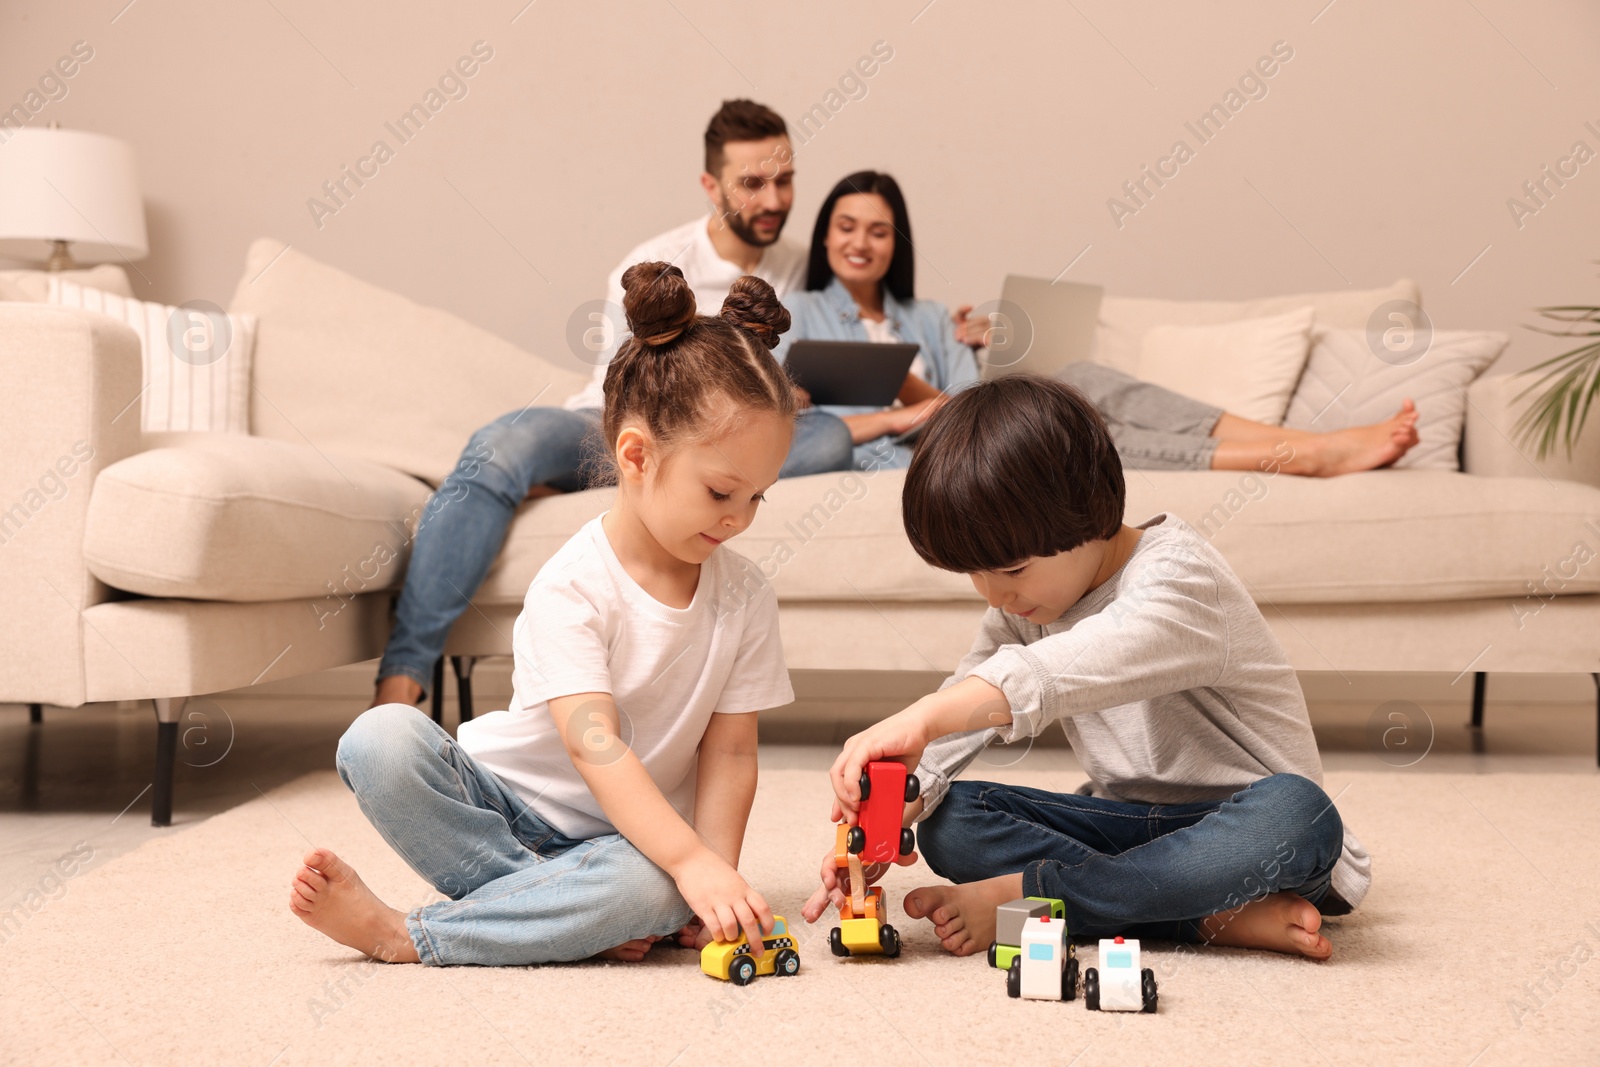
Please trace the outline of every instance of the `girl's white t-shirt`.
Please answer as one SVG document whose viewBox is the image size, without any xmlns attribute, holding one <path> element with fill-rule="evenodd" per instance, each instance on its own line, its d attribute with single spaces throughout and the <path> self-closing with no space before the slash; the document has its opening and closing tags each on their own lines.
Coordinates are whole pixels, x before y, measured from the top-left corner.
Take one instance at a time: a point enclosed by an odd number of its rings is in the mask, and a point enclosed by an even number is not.
<svg viewBox="0 0 1600 1067">
<path fill-rule="evenodd" d="M 776 597 L 755 563 L 721 545 L 703 562 L 695 595 L 687 609 L 672 608 L 654 599 L 623 570 L 598 517 L 587 523 L 541 568 L 530 587 L 513 630 L 514 692 L 510 710 L 491 712 L 459 725 L 458 742 L 473 759 L 505 781 L 545 822 L 569 838 L 583 839 L 616 832 L 579 774 L 550 716 L 550 699 L 585 692 L 610 693 L 619 711 L 621 736 L 665 796 L 687 821 L 693 822 L 698 748 L 713 713 L 749 713 L 783 705 L 794 699 L 781 647 Z M 592 721 L 581 706 L 573 713 L 580 738 Z M 615 759 L 613 752 L 602 748 L 592 758 Z"/>
</svg>

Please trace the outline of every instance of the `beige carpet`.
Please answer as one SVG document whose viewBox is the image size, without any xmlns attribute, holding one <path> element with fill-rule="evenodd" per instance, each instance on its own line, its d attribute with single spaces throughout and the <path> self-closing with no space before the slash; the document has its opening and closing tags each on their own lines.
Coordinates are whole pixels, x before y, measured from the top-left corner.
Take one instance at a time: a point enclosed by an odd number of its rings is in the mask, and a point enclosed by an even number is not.
<svg viewBox="0 0 1600 1067">
<path fill-rule="evenodd" d="M 907 949 L 900 960 L 837 960 L 826 952 L 826 928 L 808 933 L 797 979 L 762 978 L 743 991 L 699 974 L 693 952 L 659 949 L 647 963 L 514 969 L 386 967 L 365 963 L 301 925 L 286 909 L 286 882 L 309 840 L 337 848 L 393 904 L 411 906 L 430 893 L 386 848 L 332 772 L 308 776 L 251 803 L 152 843 L 75 879 L 10 939 L 0 960 L 0 1062 L 88 1064 L 548 1064 L 590 1059 L 639 1064 L 809 1063 L 896 1064 L 1379 1063 L 1504 1064 L 1600 1062 L 1600 776 L 1455 776 L 1400 771 L 1332 776 L 1329 788 L 1376 856 L 1376 887 L 1358 914 L 1329 923 L 1337 954 L 1323 965 L 1261 953 L 1155 945 L 1149 955 L 1162 983 L 1160 1015 L 1095 1014 L 1076 1003 L 1013 1002 L 982 958 L 945 958 L 923 924 L 905 921 L 898 902 L 920 873 L 897 870 L 889 882 Z M 746 871 L 780 911 L 795 917 L 830 835 L 823 776 L 786 770 L 765 774 L 752 824 Z M 1076 782 L 1017 772 L 1010 780 L 1064 789 Z"/>
</svg>

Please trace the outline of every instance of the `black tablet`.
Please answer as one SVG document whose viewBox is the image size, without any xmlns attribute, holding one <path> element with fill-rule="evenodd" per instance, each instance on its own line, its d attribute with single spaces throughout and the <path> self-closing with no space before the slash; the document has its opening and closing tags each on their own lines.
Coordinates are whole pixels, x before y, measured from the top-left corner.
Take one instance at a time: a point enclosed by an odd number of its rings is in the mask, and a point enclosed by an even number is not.
<svg viewBox="0 0 1600 1067">
<path fill-rule="evenodd" d="M 790 348 L 784 364 L 790 377 L 808 392 L 814 405 L 860 406 L 880 408 L 891 406 L 903 386 L 911 365 L 919 350 L 917 344 L 840 341 L 798 340 Z"/>
</svg>

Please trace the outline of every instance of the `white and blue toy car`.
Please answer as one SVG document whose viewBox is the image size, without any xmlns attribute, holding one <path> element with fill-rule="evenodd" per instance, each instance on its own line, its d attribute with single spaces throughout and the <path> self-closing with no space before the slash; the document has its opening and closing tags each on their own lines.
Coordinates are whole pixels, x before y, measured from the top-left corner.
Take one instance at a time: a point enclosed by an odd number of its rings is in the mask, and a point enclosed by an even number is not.
<svg viewBox="0 0 1600 1067">
<path fill-rule="evenodd" d="M 1084 996 L 1086 1009 L 1093 1010 L 1140 1011 L 1154 1014 L 1157 1009 L 1157 983 L 1152 969 L 1141 967 L 1140 943 L 1136 940 L 1127 940 L 1119 936 L 1112 939 L 1100 939 L 1098 948 L 1099 968 L 1087 968 L 1084 972 Z"/>
<path fill-rule="evenodd" d="M 1022 927 L 1017 951 L 1007 969 L 1007 994 L 1014 998 L 1057 1000 L 1075 1000 L 1079 968 L 1079 963 L 1067 935 L 1067 925 L 1062 919 L 1045 916 L 1027 918 Z"/>
</svg>

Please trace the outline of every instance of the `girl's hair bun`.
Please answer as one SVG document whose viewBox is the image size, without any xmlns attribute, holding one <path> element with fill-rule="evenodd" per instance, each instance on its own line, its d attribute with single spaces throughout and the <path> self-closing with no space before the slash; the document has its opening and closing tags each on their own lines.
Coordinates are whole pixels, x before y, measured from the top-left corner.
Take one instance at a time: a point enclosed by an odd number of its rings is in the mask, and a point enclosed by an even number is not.
<svg viewBox="0 0 1600 1067">
<path fill-rule="evenodd" d="M 722 306 L 720 314 L 722 319 L 748 332 L 769 350 L 777 346 L 780 335 L 789 328 L 791 321 L 789 311 L 780 301 L 769 283 L 753 275 L 745 275 L 736 280 Z"/>
<path fill-rule="evenodd" d="M 663 261 L 636 263 L 624 272 L 622 282 L 625 291 L 624 308 L 629 330 L 642 344 L 652 347 L 663 346 L 674 342 L 694 320 L 696 313 L 694 294 L 679 268 Z"/>
</svg>

